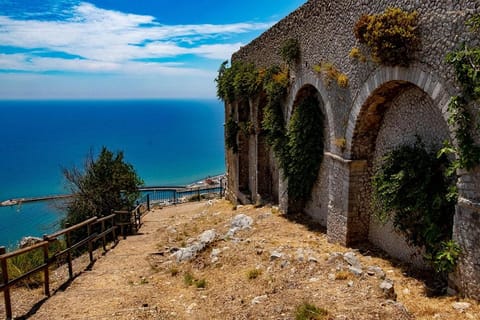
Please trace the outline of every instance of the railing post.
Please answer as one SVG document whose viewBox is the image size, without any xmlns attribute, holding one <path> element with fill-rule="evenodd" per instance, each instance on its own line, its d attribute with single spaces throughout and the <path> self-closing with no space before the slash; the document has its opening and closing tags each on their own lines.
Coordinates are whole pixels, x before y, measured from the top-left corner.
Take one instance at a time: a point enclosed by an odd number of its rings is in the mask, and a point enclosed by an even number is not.
<svg viewBox="0 0 480 320">
<path fill-rule="evenodd" d="M 200 188 L 198 188 L 197 191 L 198 201 L 200 201 L 201 200 L 200 195 Z"/>
<path fill-rule="evenodd" d="M 113 230 L 112 229 L 113 240 L 115 244 L 118 243 L 118 238 L 116 232 L 116 226 L 117 228 L 115 221 L 115 217 L 114 215 L 111 219 L 111 223 Z M 112 212 L 113 214 L 113 211 Z"/>
<path fill-rule="evenodd" d="M 107 251 L 106 246 L 106 237 L 107 236 L 103 235 L 102 239 L 103 249 L 105 253 Z M 103 234 L 105 230 L 105 220 L 102 220 L 101 225 L 102 223 L 101 233 Z"/>
<path fill-rule="evenodd" d="M 150 211 L 150 194 L 147 193 L 147 211 Z"/>
<path fill-rule="evenodd" d="M 12 310 L 11 306 L 10 289 L 8 285 L 8 280 L 9 282 L 8 275 L 7 263 L 6 259 L 0 259 L 0 260 L 2 275 L 3 285 L 7 285 L 4 290 L 3 295 L 4 293 L 4 298 L 6 314 L 6 319 L 12 319 Z M 6 253 L 6 248 L 4 247 L 0 247 L 0 255 L 2 255 Z"/>
<path fill-rule="evenodd" d="M 91 238 L 88 242 L 88 247 L 90 263 L 93 263 L 94 259 L 93 258 L 93 244 Z M 91 226 L 90 222 L 88 225 L 87 223 L 87 236 L 89 239 L 92 233 Z"/>
<path fill-rule="evenodd" d="M 44 272 L 44 291 L 46 296 L 48 297 L 50 296 L 49 279 L 49 265 L 50 267 L 49 258 L 49 243 L 47 243 L 43 246 L 44 258 L 45 269 Z M 47 237 L 46 234 L 45 236 L 44 234 L 44 241 Z"/>
<path fill-rule="evenodd" d="M 73 274 L 72 259 L 71 250 L 68 250 L 67 255 L 68 264 L 69 278 L 71 280 L 73 280 Z M 71 241 L 70 232 L 67 232 L 65 236 L 66 236 L 66 242 L 67 248 L 70 248 L 71 246 Z"/>
<path fill-rule="evenodd" d="M 173 204 L 176 205 L 177 203 L 177 192 L 176 188 L 173 192 Z"/>
</svg>

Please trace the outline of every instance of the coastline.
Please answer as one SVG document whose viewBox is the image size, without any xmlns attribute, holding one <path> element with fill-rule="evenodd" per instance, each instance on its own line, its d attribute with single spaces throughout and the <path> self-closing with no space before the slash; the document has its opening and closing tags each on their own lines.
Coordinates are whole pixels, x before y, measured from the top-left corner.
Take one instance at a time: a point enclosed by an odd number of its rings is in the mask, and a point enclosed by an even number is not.
<svg viewBox="0 0 480 320">
<path fill-rule="evenodd" d="M 16 223 L 13 227 L 18 232 L 12 233 L 12 225 L 4 224 L 0 226 L 0 246 L 4 246 L 8 248 L 16 248 L 24 237 L 40 237 L 44 235 L 58 230 L 58 222 L 61 218 L 63 213 L 58 210 L 58 202 L 73 196 L 71 195 L 56 195 L 52 196 L 42 196 L 31 198 L 15 198 L 3 201 L 0 207 L 0 209 L 7 213 L 11 213 L 14 218 Z M 212 176 L 207 176 L 201 180 L 196 180 L 186 185 L 180 187 L 182 188 L 195 190 L 201 188 L 215 187 L 216 186 L 220 187 L 225 181 L 225 173 Z M 35 213 L 36 217 L 28 216 Z M 160 186 L 155 188 L 162 188 Z"/>
</svg>

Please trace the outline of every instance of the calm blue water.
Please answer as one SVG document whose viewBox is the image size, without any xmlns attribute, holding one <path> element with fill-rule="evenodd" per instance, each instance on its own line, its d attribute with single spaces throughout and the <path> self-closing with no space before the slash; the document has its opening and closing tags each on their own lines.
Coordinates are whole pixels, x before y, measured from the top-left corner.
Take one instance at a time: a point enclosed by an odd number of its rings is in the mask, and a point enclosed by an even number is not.
<svg viewBox="0 0 480 320">
<path fill-rule="evenodd" d="M 68 193 L 61 171 L 62 167 L 80 166 L 91 148 L 96 156 L 103 145 L 113 151 L 123 150 L 127 162 L 131 163 L 147 185 L 185 184 L 208 176 L 224 173 L 223 106 L 218 100 L 182 101 L 176 100 L 153 100 L 149 101 L 0 101 L 0 201 L 12 198 Z M 62 215 L 51 203 L 45 202 L 12 207 L 0 207 L 0 245 L 13 246 L 22 236 L 29 235 L 39 236 L 57 229 L 56 223 Z"/>
</svg>

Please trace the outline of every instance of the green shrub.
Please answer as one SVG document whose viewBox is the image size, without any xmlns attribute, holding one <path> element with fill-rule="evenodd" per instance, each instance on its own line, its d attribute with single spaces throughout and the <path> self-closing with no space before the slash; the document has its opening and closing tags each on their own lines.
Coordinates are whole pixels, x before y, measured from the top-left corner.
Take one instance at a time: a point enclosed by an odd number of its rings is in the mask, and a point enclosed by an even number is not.
<svg viewBox="0 0 480 320">
<path fill-rule="evenodd" d="M 194 281 L 195 287 L 199 289 L 204 288 L 206 288 L 207 283 L 205 279 L 198 279 Z"/>
<path fill-rule="evenodd" d="M 263 272 L 259 269 L 252 269 L 247 272 L 247 277 L 250 281 L 251 280 L 258 278 L 262 273 Z"/>
<path fill-rule="evenodd" d="M 184 280 L 183 278 L 184 283 L 186 286 L 190 286 L 194 285 L 197 288 L 206 288 L 207 283 L 205 279 L 196 279 L 190 272 L 186 272 L 184 275 Z"/>
<path fill-rule="evenodd" d="M 186 272 L 184 275 L 184 279 L 183 277 L 184 283 L 185 285 L 190 286 L 194 283 L 195 279 L 191 273 L 190 272 Z"/>
<path fill-rule="evenodd" d="M 313 70 L 318 73 L 323 75 L 325 85 L 328 86 L 330 85 L 332 81 L 335 81 L 339 87 L 345 88 L 348 86 L 349 80 L 347 75 L 340 72 L 333 64 L 328 62 L 325 62 L 320 64 L 316 65 L 313 66 Z"/>
<path fill-rule="evenodd" d="M 373 177 L 373 201 L 376 212 L 381 221 L 391 220 L 396 230 L 405 235 L 407 241 L 412 245 L 425 248 L 427 261 L 433 265 L 440 264 L 438 270 L 447 270 L 446 264 L 455 260 L 453 247 L 450 243 L 452 232 L 456 200 L 456 193 L 455 180 L 445 174 L 445 170 L 448 166 L 449 161 L 445 155 L 439 157 L 433 152 L 427 152 L 420 140 L 413 146 L 402 146 L 388 153 L 382 158 L 382 162 Z M 448 243 L 448 247 L 441 243 Z"/>
<path fill-rule="evenodd" d="M 461 250 L 455 241 L 451 240 L 447 241 L 442 241 L 441 247 L 432 259 L 436 273 L 445 273 L 447 274 L 453 271 L 456 265 L 458 259 L 461 253 Z"/>
<path fill-rule="evenodd" d="M 315 305 L 305 302 L 304 303 L 297 307 L 295 313 L 295 319 L 298 320 L 320 320 L 325 319 L 328 315 L 328 311 L 325 309 L 317 307 Z"/>
<path fill-rule="evenodd" d="M 448 54 L 446 58 L 447 62 L 453 65 L 458 80 L 461 84 L 464 97 L 469 100 L 475 100 L 480 98 L 480 47 L 469 47 L 465 44 L 462 44 L 460 48 L 457 50 Z"/>
<path fill-rule="evenodd" d="M 231 103 L 235 101 L 239 101 L 246 100 L 258 93 L 261 88 L 261 77 L 259 74 L 259 70 L 251 63 L 235 62 L 228 68 L 228 61 L 224 61 L 219 68 L 218 75 L 215 81 L 217 84 L 217 96 L 224 101 Z"/>
<path fill-rule="evenodd" d="M 383 14 L 362 15 L 357 22 L 354 29 L 354 33 L 359 42 L 365 44 L 370 48 L 373 59 L 385 65 L 392 65 L 408 66 L 412 58 L 412 56 L 418 45 L 418 37 L 417 22 L 418 14 L 416 11 L 409 13 L 404 11 L 399 8 L 387 8 Z"/>
<path fill-rule="evenodd" d="M 300 47 L 297 39 L 291 38 L 286 40 L 285 40 L 280 49 L 280 54 L 282 58 L 287 64 L 291 66 L 298 62 L 300 58 Z"/>
</svg>

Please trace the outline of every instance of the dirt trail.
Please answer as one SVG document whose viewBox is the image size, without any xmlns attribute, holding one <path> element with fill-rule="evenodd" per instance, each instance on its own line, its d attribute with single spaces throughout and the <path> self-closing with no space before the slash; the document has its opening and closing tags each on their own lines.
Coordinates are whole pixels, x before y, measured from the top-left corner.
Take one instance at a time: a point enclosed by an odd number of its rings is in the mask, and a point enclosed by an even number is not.
<svg viewBox="0 0 480 320">
<path fill-rule="evenodd" d="M 204 207 L 203 202 L 186 206 L 180 206 L 159 210 L 154 210 L 146 215 L 139 234 L 121 240 L 117 246 L 98 259 L 95 263 L 91 271 L 86 271 L 76 278 L 65 291 L 57 293 L 45 302 L 31 319 L 158 319 L 159 313 L 155 307 L 156 302 L 164 298 L 162 294 L 149 280 L 154 272 L 147 258 L 150 254 L 158 252 L 157 246 L 158 242 L 157 232 L 160 227 L 164 226 L 166 218 L 173 214 L 181 215 L 186 211 L 194 211 Z"/>
<path fill-rule="evenodd" d="M 323 318 L 339 320 L 370 319 L 480 319 L 480 304 L 470 300 L 461 300 L 470 304 L 465 310 L 454 309 L 453 305 L 458 299 L 454 297 L 426 298 L 421 280 L 407 276 L 406 269 L 372 252 L 363 252 L 328 243 L 325 234 L 314 224 L 302 218 L 300 223 L 286 219 L 275 208 L 246 206 L 233 210 L 229 202 L 216 200 L 212 202 L 193 203 L 155 210 L 147 214 L 139 234 L 120 241 L 116 247 L 98 258 L 91 271 L 84 271 L 63 291 L 58 291 L 28 315 L 29 319 L 294 319 L 297 307 L 308 302 L 326 310 L 328 315 Z M 215 230 L 215 240 L 192 261 L 177 263 L 171 252 L 195 243 L 198 236 L 207 230 Z M 253 219 L 252 227 L 228 235 L 231 219 L 238 214 L 245 214 Z M 397 300 L 393 301 L 380 287 L 384 276 L 366 271 L 378 267 L 394 284 Z M 343 258 L 345 252 L 352 252 L 357 258 L 362 272 L 358 275 Z M 13 308 L 16 316 L 29 311 L 21 303 Z"/>
</svg>

